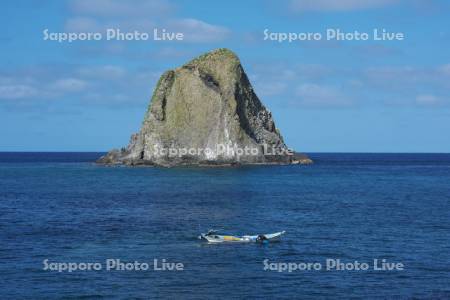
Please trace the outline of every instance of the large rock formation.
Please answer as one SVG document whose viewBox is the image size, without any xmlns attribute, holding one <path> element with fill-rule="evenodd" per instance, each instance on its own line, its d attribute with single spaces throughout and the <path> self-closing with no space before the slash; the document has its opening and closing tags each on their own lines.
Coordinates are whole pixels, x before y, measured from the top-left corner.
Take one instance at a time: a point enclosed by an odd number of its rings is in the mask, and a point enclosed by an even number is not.
<svg viewBox="0 0 450 300">
<path fill-rule="evenodd" d="M 183 165 L 208 165 L 289 163 L 310 163 L 311 161 L 304 155 L 293 154 L 286 146 L 280 133 L 276 127 L 271 114 L 258 99 L 236 55 L 228 49 L 219 49 L 207 53 L 174 70 L 167 71 L 159 79 L 139 133 L 133 134 L 128 147 L 121 150 L 113 150 L 98 160 L 99 163 L 136 165 L 145 164 L 166 166 Z"/>
</svg>

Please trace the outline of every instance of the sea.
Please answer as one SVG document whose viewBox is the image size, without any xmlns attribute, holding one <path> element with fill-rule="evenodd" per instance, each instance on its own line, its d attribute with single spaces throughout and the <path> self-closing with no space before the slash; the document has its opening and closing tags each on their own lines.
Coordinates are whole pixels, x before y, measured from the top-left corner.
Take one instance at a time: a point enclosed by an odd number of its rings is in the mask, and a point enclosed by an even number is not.
<svg viewBox="0 0 450 300">
<path fill-rule="evenodd" d="M 96 165 L 94 161 L 104 153 L 4 153 L 0 154 L 0 298 L 5 299 L 234 299 L 387 299 L 450 299 L 450 154 L 309 153 L 315 164 L 308 165 L 207 168 L 108 167 Z M 197 237 L 210 229 L 220 230 L 217 234 L 248 235 L 286 231 L 279 243 L 236 243 L 208 244 Z"/>
</svg>

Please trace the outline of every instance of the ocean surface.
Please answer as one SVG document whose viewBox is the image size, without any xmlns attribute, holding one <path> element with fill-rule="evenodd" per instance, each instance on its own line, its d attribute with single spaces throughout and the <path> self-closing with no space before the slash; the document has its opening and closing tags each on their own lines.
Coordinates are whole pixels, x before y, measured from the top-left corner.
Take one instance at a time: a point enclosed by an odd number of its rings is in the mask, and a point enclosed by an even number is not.
<svg viewBox="0 0 450 300">
<path fill-rule="evenodd" d="M 262 166 L 235 168 L 195 168 L 103 167 L 91 163 L 103 153 L 0 153 L 0 299 L 81 298 L 155 298 L 178 299 L 221 298 L 283 298 L 417 298 L 450 299 L 450 154 L 309 154 L 316 164 L 305 166 Z M 207 244 L 197 239 L 198 234 L 211 228 L 238 235 L 287 231 L 281 242 L 266 244 Z M 285 264 L 320 263 L 322 270 L 295 270 L 291 272 L 268 269 L 264 262 Z M 106 259 L 118 259 L 122 262 L 150 264 L 149 270 L 106 270 Z M 326 270 L 326 260 L 339 260 L 344 264 L 366 263 L 371 267 L 367 270 Z M 101 264 L 99 270 L 56 271 L 54 267 L 88 262 Z M 373 259 L 404 264 L 404 270 L 373 270 Z M 153 270 L 154 260 L 183 264 L 183 271 Z M 45 259 L 54 269 L 45 269 Z"/>
</svg>

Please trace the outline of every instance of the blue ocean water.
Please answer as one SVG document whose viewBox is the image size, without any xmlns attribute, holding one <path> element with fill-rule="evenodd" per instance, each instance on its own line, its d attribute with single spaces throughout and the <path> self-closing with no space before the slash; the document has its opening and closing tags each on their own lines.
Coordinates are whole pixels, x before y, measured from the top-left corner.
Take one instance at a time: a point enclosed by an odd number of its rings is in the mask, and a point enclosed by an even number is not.
<svg viewBox="0 0 450 300">
<path fill-rule="evenodd" d="M 450 154 L 309 154 L 316 163 L 308 166 L 262 166 L 235 168 L 156 168 L 102 167 L 92 163 L 102 153 L 0 153 L 0 294 L 2 299 L 27 298 L 168 298 L 172 299 L 227 298 L 413 298 L 450 298 Z M 183 263 L 184 271 L 110 271 L 104 270 L 64 272 L 43 270 L 45 258 L 50 262 L 99 262 L 104 266 L 105 259 L 119 259 L 124 262 L 145 262 L 153 264 L 153 259 Z M 267 233 L 287 230 L 282 242 L 264 245 L 256 244 L 233 244 L 211 245 L 197 240 L 197 234 L 210 228 L 222 228 L 226 233 L 243 234 Z M 326 259 L 339 259 L 345 263 L 357 261 L 371 264 L 375 258 L 404 264 L 404 270 L 390 271 L 369 270 L 363 271 L 325 270 Z M 264 261 L 282 263 L 320 263 L 325 267 L 321 270 L 283 272 L 264 270 Z"/>
</svg>

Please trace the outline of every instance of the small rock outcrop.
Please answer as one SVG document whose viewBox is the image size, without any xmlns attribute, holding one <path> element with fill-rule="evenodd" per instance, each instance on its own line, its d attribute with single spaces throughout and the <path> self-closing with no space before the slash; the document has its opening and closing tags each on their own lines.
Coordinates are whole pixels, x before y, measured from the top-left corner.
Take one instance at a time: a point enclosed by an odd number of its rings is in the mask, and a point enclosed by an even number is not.
<svg viewBox="0 0 450 300">
<path fill-rule="evenodd" d="M 285 144 L 279 131 L 276 127 L 271 114 L 257 97 L 236 55 L 228 49 L 218 49 L 200 56 L 176 69 L 165 72 L 158 81 L 140 131 L 132 135 L 128 146 L 119 150 L 112 150 L 97 161 L 102 164 L 150 165 L 166 166 L 187 165 L 223 165 L 246 164 L 281 164 L 312 163 L 308 157 L 291 152 Z"/>
</svg>

